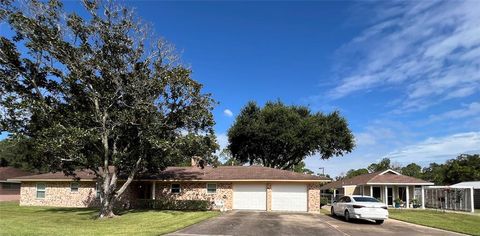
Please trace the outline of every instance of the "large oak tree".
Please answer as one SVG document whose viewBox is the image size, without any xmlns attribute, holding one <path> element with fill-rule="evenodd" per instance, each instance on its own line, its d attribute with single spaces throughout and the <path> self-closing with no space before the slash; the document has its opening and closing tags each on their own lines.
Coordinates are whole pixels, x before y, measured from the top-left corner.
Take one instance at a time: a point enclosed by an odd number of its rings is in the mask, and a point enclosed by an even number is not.
<svg viewBox="0 0 480 236">
<path fill-rule="evenodd" d="M 196 155 L 209 156 L 217 147 L 212 127 L 214 123 L 211 111 L 214 103 L 209 94 L 201 93 L 202 85 L 191 79 L 191 71 L 179 63 L 171 45 L 152 36 L 148 28 L 128 9 L 111 2 L 84 0 L 82 13 L 66 12 L 58 0 L 45 2 L 33 1 L 11 2 L 7 0 L 0 3 L 0 24 L 8 24 L 11 28 L 12 36 L 8 38 L 6 28 L 0 36 L 0 98 L 2 131 L 9 131 L 15 138 L 24 142 L 37 153 L 38 161 L 48 165 L 52 171 L 63 171 L 71 176 L 77 169 L 86 169 L 95 173 L 100 191 L 100 217 L 114 217 L 113 208 L 133 179 L 140 174 L 159 171 L 169 165 L 180 163 L 190 156 Z"/>
<path fill-rule="evenodd" d="M 232 127 L 228 131 L 229 149 L 233 158 L 242 163 L 259 164 L 270 167 L 284 169 L 290 169 L 299 164 L 308 156 L 319 154 L 322 159 L 328 159 L 334 156 L 339 156 L 351 152 L 354 147 L 354 138 L 345 119 L 337 111 L 327 114 L 311 112 L 307 107 L 299 106 L 288 106 L 280 102 L 267 102 L 263 109 L 253 102 L 249 102 L 241 111 Z"/>
</svg>

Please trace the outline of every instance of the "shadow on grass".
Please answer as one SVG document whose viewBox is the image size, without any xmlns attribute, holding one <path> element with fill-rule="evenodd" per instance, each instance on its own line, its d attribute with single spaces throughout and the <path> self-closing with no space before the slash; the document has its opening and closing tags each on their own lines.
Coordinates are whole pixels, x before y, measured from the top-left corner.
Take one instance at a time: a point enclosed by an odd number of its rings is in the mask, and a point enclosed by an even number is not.
<svg viewBox="0 0 480 236">
<path fill-rule="evenodd" d="M 130 213 L 140 213 L 151 212 L 156 213 L 154 212 L 159 212 L 167 214 L 176 215 L 182 215 L 186 213 L 187 212 L 207 212 L 205 211 L 197 211 L 179 210 L 171 210 L 153 209 L 127 209 L 123 210 L 119 210 L 114 212 L 118 215 L 122 215 Z"/>
<path fill-rule="evenodd" d="M 62 214 L 69 213 L 82 216 L 92 216 L 89 218 L 93 219 L 96 219 L 98 214 L 98 209 L 90 208 L 47 208 L 43 209 L 40 209 L 35 212 L 39 212 L 57 213 Z"/>
</svg>

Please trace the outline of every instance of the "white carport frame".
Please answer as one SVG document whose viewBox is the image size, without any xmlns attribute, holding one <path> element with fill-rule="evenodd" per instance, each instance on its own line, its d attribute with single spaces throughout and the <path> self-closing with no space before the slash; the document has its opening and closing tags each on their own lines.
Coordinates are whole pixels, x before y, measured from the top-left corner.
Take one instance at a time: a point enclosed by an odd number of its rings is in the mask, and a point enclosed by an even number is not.
<svg viewBox="0 0 480 236">
<path fill-rule="evenodd" d="M 474 188 L 472 187 L 462 186 L 464 187 L 450 186 L 426 186 L 424 190 L 423 192 L 422 190 L 422 198 L 424 198 L 424 191 L 426 191 L 428 189 L 469 189 L 470 191 L 470 207 L 469 211 L 473 213 L 475 208 L 474 207 Z M 447 203 L 447 196 L 445 196 L 445 203 Z"/>
</svg>

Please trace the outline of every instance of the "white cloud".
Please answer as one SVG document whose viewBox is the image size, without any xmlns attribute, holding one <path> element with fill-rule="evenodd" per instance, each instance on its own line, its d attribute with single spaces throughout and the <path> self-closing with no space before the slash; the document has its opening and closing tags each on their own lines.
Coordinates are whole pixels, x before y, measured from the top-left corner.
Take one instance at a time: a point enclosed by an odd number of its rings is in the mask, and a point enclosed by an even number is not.
<svg viewBox="0 0 480 236">
<path fill-rule="evenodd" d="M 355 142 L 357 146 L 375 145 L 376 143 L 376 139 L 371 133 L 363 132 L 365 133 L 361 133 L 355 134 Z"/>
<path fill-rule="evenodd" d="M 405 163 L 409 163 L 413 162 L 417 163 L 442 162 L 448 159 L 453 159 L 458 155 L 464 153 L 480 153 L 480 132 L 468 132 L 466 133 L 460 133 L 438 138 L 429 138 L 417 144 L 411 145 L 392 152 L 386 155 L 394 161 Z"/>
<path fill-rule="evenodd" d="M 368 91 L 381 87 L 394 87 L 404 92 L 401 104 L 402 110 L 409 110 L 422 109 L 438 101 L 469 96 L 480 91 L 480 26 L 480 1 L 407 1 L 395 2 L 374 2 L 382 7 L 374 6 L 376 22 L 347 44 L 338 50 L 339 65 L 337 65 L 340 82 L 329 94 L 331 98 L 337 99 L 359 91 Z"/>
<path fill-rule="evenodd" d="M 480 115 L 480 102 L 474 102 L 467 105 L 466 105 L 462 108 L 454 110 L 448 111 L 444 113 L 437 115 L 432 115 L 429 120 L 430 122 L 451 119 L 459 119 Z"/>
<path fill-rule="evenodd" d="M 230 110 L 229 109 L 225 109 L 223 112 L 225 116 L 226 115 L 228 117 L 232 117 L 233 116 L 233 112 Z"/>
</svg>

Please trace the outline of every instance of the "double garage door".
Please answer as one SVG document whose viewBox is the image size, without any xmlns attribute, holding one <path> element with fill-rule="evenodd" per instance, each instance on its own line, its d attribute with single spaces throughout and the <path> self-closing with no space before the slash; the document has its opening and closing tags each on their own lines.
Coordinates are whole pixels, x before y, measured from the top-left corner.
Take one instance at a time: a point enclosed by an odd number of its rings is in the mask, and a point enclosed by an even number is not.
<svg viewBox="0 0 480 236">
<path fill-rule="evenodd" d="M 307 188 L 305 184 L 272 184 L 271 206 L 273 211 L 296 211 L 307 212 Z M 239 210 L 266 210 L 267 203 L 266 184 L 233 184 L 233 208 Z"/>
</svg>

